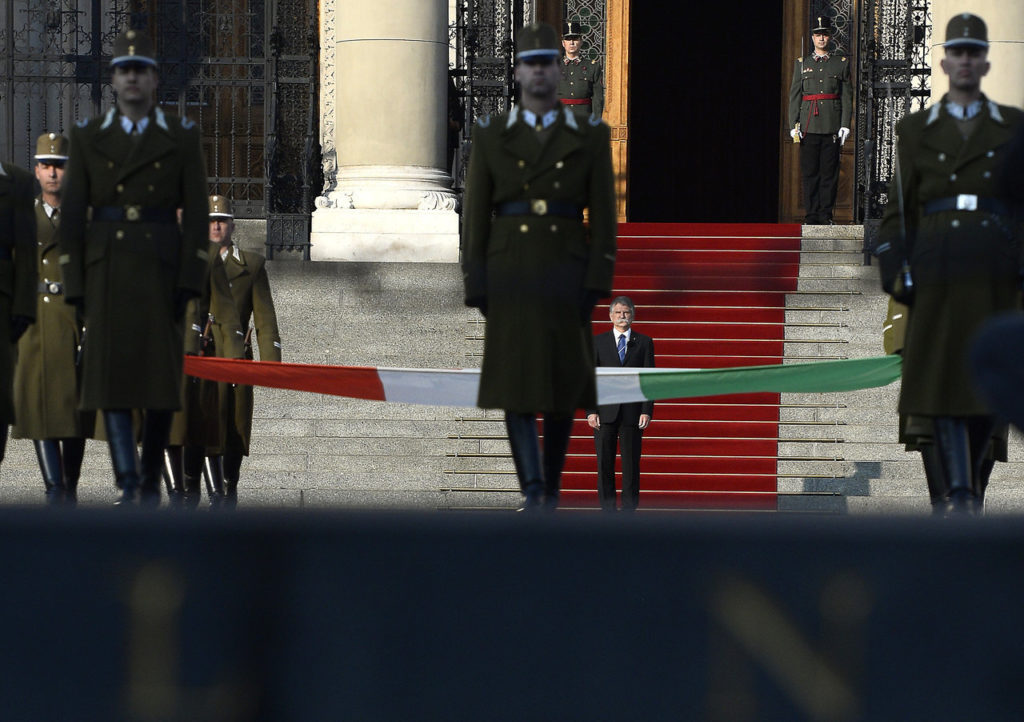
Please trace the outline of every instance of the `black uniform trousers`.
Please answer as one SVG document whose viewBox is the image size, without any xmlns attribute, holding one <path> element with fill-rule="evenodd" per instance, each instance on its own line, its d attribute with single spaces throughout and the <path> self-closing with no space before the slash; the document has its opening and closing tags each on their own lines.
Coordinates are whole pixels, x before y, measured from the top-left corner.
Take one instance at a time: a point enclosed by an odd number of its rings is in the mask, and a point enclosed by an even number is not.
<svg viewBox="0 0 1024 722">
<path fill-rule="evenodd" d="M 800 142 L 800 160 L 805 210 L 805 222 L 809 224 L 827 224 L 831 219 L 837 195 L 840 154 L 841 146 L 835 134 L 813 133 L 806 133 Z"/>
<path fill-rule="evenodd" d="M 601 426 L 594 431 L 598 471 L 598 494 L 602 509 L 614 510 L 616 505 L 615 464 L 617 443 L 621 445 L 622 473 L 622 496 L 621 503 L 623 511 L 634 511 L 639 505 L 639 471 L 643 433 L 635 419 L 625 422 L 621 421 L 624 414 L 620 414 L 619 420 L 612 422 L 601 422 Z"/>
</svg>

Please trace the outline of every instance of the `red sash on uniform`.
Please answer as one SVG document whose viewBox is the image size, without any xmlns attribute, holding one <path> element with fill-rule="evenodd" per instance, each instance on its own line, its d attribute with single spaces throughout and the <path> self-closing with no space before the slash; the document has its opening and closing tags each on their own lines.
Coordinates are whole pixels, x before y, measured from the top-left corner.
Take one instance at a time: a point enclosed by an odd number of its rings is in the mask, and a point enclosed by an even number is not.
<svg viewBox="0 0 1024 722">
<path fill-rule="evenodd" d="M 839 94 L 822 94 L 813 94 L 803 95 L 802 100 L 811 102 L 811 114 L 815 116 L 819 115 L 818 105 L 817 100 L 832 100 L 840 98 Z"/>
<path fill-rule="evenodd" d="M 564 98 L 560 101 L 566 105 L 574 105 L 591 104 L 591 99 L 570 99 Z"/>
</svg>

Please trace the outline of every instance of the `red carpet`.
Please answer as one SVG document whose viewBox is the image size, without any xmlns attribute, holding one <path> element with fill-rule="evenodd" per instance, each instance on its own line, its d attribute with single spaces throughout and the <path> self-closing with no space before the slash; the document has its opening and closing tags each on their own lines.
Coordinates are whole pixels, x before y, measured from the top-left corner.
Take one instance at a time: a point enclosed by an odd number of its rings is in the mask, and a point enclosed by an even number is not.
<svg viewBox="0 0 1024 722">
<path fill-rule="evenodd" d="M 707 368 L 781 363 L 783 357 L 786 294 L 797 290 L 802 227 L 791 224 L 622 224 L 619 228 L 619 246 L 613 295 L 629 295 L 637 306 L 636 330 L 653 337 L 658 367 Z M 779 394 L 753 394 L 656 403 L 653 422 L 643 437 L 640 508 L 705 509 L 775 509 L 779 408 Z M 576 421 L 563 478 L 563 507 L 597 507 L 596 464 L 592 433 L 584 420 Z M 593 315 L 595 334 L 611 329 L 606 306 L 600 306 Z"/>
</svg>

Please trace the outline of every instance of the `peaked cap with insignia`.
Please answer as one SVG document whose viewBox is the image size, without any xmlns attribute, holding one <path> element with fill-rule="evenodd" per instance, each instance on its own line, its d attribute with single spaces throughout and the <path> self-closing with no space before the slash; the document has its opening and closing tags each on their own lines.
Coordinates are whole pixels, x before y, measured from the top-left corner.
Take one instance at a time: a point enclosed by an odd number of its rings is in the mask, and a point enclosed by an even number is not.
<svg viewBox="0 0 1024 722">
<path fill-rule="evenodd" d="M 69 142 L 65 136 L 52 132 L 42 134 L 38 137 L 36 145 L 36 152 L 33 158 L 38 161 L 64 161 L 68 160 Z"/>
<path fill-rule="evenodd" d="M 129 29 L 116 36 L 113 47 L 113 56 L 110 62 L 111 68 L 126 63 L 140 63 L 156 67 L 158 62 L 154 59 L 153 43 L 146 32 L 133 29 Z"/>
</svg>

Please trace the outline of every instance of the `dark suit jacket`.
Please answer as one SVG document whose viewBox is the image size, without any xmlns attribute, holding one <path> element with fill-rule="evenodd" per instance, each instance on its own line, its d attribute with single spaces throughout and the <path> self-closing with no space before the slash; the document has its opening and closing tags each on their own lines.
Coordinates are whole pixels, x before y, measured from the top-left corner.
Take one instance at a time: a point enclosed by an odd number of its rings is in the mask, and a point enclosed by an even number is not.
<svg viewBox="0 0 1024 722">
<path fill-rule="evenodd" d="M 614 332 L 610 330 L 594 337 L 595 366 L 620 367 L 655 367 L 653 339 L 632 329 L 627 345 L 624 363 L 620 363 L 616 346 Z M 626 404 L 601 405 L 595 410 L 588 410 L 588 414 L 598 413 L 601 421 L 611 423 L 618 421 L 625 423 L 638 423 L 640 415 L 644 414 L 653 417 L 654 401 L 646 401 Z"/>
</svg>

